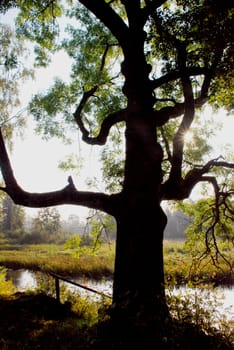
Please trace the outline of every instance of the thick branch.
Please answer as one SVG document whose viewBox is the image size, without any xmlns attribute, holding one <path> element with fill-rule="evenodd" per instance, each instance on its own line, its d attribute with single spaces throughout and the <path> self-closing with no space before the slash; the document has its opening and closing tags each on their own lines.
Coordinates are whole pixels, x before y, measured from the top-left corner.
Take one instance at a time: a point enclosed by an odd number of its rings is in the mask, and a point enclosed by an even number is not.
<svg viewBox="0 0 234 350">
<path fill-rule="evenodd" d="M 112 9 L 110 5 L 103 0 L 79 0 L 82 4 L 94 14 L 112 33 L 116 38 L 120 44 L 122 48 L 126 47 L 127 43 L 127 39 L 129 31 L 127 26 L 118 14 Z"/>
<path fill-rule="evenodd" d="M 99 86 L 95 86 L 88 91 L 84 92 L 79 104 L 74 114 L 74 118 L 82 133 L 83 137 L 84 138 L 88 137 L 89 133 L 90 132 L 86 129 L 82 120 L 81 114 L 84 107 L 90 97 L 92 97 L 97 90 Z"/>
<path fill-rule="evenodd" d="M 172 156 L 168 140 L 164 132 L 164 129 L 162 128 L 160 128 L 160 130 L 162 137 L 165 147 L 168 159 L 169 162 L 171 163 Z"/>
<path fill-rule="evenodd" d="M 82 100 L 78 107 L 77 108 L 76 112 L 74 113 L 74 117 L 82 133 L 82 138 L 86 143 L 94 145 L 103 145 L 105 144 L 110 131 L 111 127 L 117 123 L 125 120 L 126 118 L 126 110 L 122 110 L 109 114 L 104 120 L 101 125 L 100 131 L 97 137 L 89 137 L 89 132 L 85 127 L 82 119 L 81 112 L 82 107 L 80 105 L 83 104 L 83 100 L 85 97 L 83 96 Z"/>
<path fill-rule="evenodd" d="M 222 160 L 222 161 L 218 159 L 224 158 L 221 155 L 220 157 L 213 159 L 208 162 L 203 166 L 199 167 L 197 166 L 192 170 L 189 172 L 185 178 L 185 180 L 189 180 L 191 178 L 200 180 L 198 179 L 203 175 L 207 173 L 214 167 L 220 167 L 233 169 L 234 167 L 234 163 L 230 163 L 226 161 Z"/>
<path fill-rule="evenodd" d="M 1 187 L 0 189 L 9 195 L 15 203 L 21 205 L 35 208 L 53 206 L 67 204 L 80 205 L 104 211 L 112 215 L 112 207 L 111 203 L 114 196 L 109 196 L 102 193 L 79 191 L 75 188 L 71 177 L 68 178 L 68 185 L 62 189 L 57 191 L 50 192 L 44 193 L 30 193 L 23 190 L 18 184 L 15 178 L 10 162 L 6 149 L 2 135 L 1 130 L 0 131 L 0 166 L 5 184 L 5 187 Z"/>
<path fill-rule="evenodd" d="M 190 78 L 187 74 L 186 64 L 187 60 L 187 53 L 186 46 L 182 43 L 177 43 L 178 55 L 178 63 L 179 69 L 181 73 L 181 82 L 183 91 L 184 99 L 184 115 L 181 123 L 174 137 L 173 142 L 173 148 L 171 173 L 170 174 L 169 181 L 176 182 L 180 182 L 181 180 L 182 163 L 183 159 L 184 139 L 185 134 L 188 130 L 193 122 L 195 110 L 194 102 L 193 89 L 192 84 Z"/>
<path fill-rule="evenodd" d="M 178 70 L 174 70 L 154 80 L 152 80 L 151 84 L 153 89 L 156 89 L 167 83 L 180 79 L 181 75 L 181 72 Z M 207 68 L 197 67 L 188 67 L 186 70 L 186 74 L 191 77 L 191 76 L 206 75 L 210 72 L 209 71 Z"/>
<path fill-rule="evenodd" d="M 156 127 L 159 126 L 159 127 L 165 125 L 170 119 L 174 119 L 180 117 L 184 114 L 185 110 L 185 103 L 179 103 L 175 101 L 169 101 L 172 102 L 176 105 L 172 106 L 168 106 L 164 107 L 158 110 L 155 110 L 154 114 L 155 118 L 155 123 Z M 194 100 L 194 107 L 196 108 L 200 108 L 206 102 L 206 98 L 203 96 L 204 97 L 199 96 L 198 98 Z M 161 99 L 157 101 L 162 101 L 162 99 Z"/>
<path fill-rule="evenodd" d="M 188 198 L 193 188 L 200 182 L 210 182 L 213 186 L 216 193 L 220 193 L 224 198 L 227 193 L 232 194 L 232 192 L 223 192 L 221 193 L 218 187 L 215 177 L 211 176 L 205 176 L 203 175 L 208 174 L 213 167 L 221 167 L 225 168 L 234 169 L 234 163 L 230 163 L 225 161 L 219 161 L 220 157 L 209 161 L 204 166 L 200 167 L 196 167 L 190 171 L 188 173 L 181 181 L 176 184 L 169 179 L 163 184 L 162 184 L 160 192 L 161 192 L 161 196 L 162 200 L 172 200 L 170 199 L 179 200 Z"/>
<path fill-rule="evenodd" d="M 154 113 L 155 119 L 155 123 L 156 127 L 159 127 L 164 125 L 170 120 L 168 119 L 173 119 L 181 116 L 182 115 L 183 115 L 185 109 L 184 104 L 185 103 L 175 103 L 175 106 L 169 106 L 163 107 L 159 110 L 156 110 Z"/>
</svg>

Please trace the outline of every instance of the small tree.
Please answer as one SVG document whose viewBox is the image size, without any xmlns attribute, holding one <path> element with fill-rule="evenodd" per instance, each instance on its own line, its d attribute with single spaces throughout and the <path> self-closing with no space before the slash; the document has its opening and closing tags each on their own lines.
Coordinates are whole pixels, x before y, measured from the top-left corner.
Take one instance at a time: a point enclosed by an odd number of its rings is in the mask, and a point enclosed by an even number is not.
<svg viewBox="0 0 234 350">
<path fill-rule="evenodd" d="M 31 238 L 35 243 L 50 242 L 54 241 L 59 240 L 61 231 L 61 222 L 60 215 L 57 209 L 55 208 L 44 208 L 40 210 L 39 211 L 37 215 L 33 220 L 31 233 L 28 239 L 29 239 L 31 235 Z"/>
<path fill-rule="evenodd" d="M 18 205 L 15 205 L 11 198 L 7 196 L 5 196 L 3 200 L 1 211 L 2 212 L 0 226 L 1 224 L 1 232 L 8 238 L 16 238 L 21 239 L 22 237 L 25 233 L 25 227 L 24 229 L 25 221 L 25 212 L 24 208 Z"/>
</svg>

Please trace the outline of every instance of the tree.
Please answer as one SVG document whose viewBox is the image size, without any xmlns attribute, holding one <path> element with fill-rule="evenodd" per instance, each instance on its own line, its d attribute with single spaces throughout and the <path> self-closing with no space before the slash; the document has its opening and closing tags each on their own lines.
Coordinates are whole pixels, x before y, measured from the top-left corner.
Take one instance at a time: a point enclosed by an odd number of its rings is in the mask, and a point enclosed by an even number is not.
<svg viewBox="0 0 234 350">
<path fill-rule="evenodd" d="M 4 134 L 8 141 L 12 138 L 13 126 L 18 132 L 24 123 L 24 119 L 22 117 L 22 110 L 12 116 L 13 110 L 19 106 L 19 81 L 23 81 L 28 77 L 32 76 L 33 72 L 31 69 L 25 67 L 23 61 L 27 59 L 27 51 L 21 40 L 17 39 L 13 30 L 7 25 L 1 23 L 0 26 L 0 87 L 0 108 L 1 106 L 0 124 Z"/>
<path fill-rule="evenodd" d="M 61 232 L 61 226 L 60 215 L 57 209 L 55 208 L 42 208 L 44 209 L 40 209 L 36 217 L 33 219 L 32 226 L 31 234 L 27 236 L 27 241 L 30 240 L 30 239 L 36 243 L 49 242 L 51 242 L 59 239 L 59 235 Z"/>
<path fill-rule="evenodd" d="M 89 216 L 87 219 L 87 232 L 88 236 L 93 238 L 92 241 L 94 250 L 103 242 L 111 243 L 110 242 L 111 240 L 115 240 L 115 235 L 116 227 L 115 222 L 111 216 L 95 211 L 92 213 L 91 211 Z"/>
<path fill-rule="evenodd" d="M 0 225 L 1 227 L 1 232 L 4 233 L 6 237 L 12 238 L 16 238 L 20 239 L 24 235 L 25 231 L 24 232 L 25 216 L 25 212 L 24 208 L 18 205 L 15 205 L 11 198 L 7 196 L 5 196 L 3 200 L 1 211 L 2 212 Z"/>
<path fill-rule="evenodd" d="M 84 225 L 80 220 L 79 216 L 74 214 L 70 214 L 72 215 L 69 215 L 68 219 L 63 221 L 62 223 L 62 227 L 64 231 L 66 231 L 71 234 L 77 234 L 82 235 L 82 234 L 84 230 Z"/>
<path fill-rule="evenodd" d="M 188 226 L 191 220 L 185 215 L 183 211 L 179 210 L 175 211 L 169 211 L 168 208 L 165 212 L 167 216 L 167 225 L 164 232 L 164 239 L 175 240 L 184 240 L 185 238 L 185 230 Z"/>
<path fill-rule="evenodd" d="M 220 251 L 218 243 L 218 240 L 225 242 L 226 246 L 234 244 L 234 238 L 233 215 L 233 203 L 227 195 L 227 199 L 224 195 L 220 200 L 219 205 L 219 210 L 217 210 L 217 203 L 215 198 L 204 199 L 200 199 L 194 203 L 184 203 L 180 206 L 183 207 L 183 211 L 187 213 L 192 219 L 185 231 L 187 235 L 187 245 L 192 253 L 193 256 L 200 260 L 209 253 L 209 255 L 215 264 L 217 264 L 217 256 L 221 257 L 225 260 L 225 256 Z M 232 269 L 232 263 L 226 260 Z M 229 212 L 225 211 L 228 206 Z M 204 248 L 202 250 L 202 244 Z"/>
<path fill-rule="evenodd" d="M 30 107 L 32 113 L 47 135 L 63 136 L 68 125 L 79 128 L 85 142 L 95 145 L 105 145 L 107 140 L 116 145 L 124 139 L 124 159 L 116 152 L 119 157 L 117 164 L 113 155 L 104 170 L 115 176 L 115 186 L 113 194 L 78 190 L 69 176 L 67 186 L 58 191 L 46 193 L 30 193 L 22 189 L 15 179 L 2 136 L 0 140 L 0 163 L 5 184 L 2 188 L 17 204 L 33 207 L 44 207 L 65 204 L 76 204 L 100 210 L 115 217 L 117 225 L 117 236 L 113 293 L 113 307 L 116 320 L 125 311 L 128 317 L 121 316 L 120 325 L 127 319 L 137 321 L 137 316 L 143 321 L 157 319 L 159 325 L 165 324 L 168 314 L 165 298 L 162 243 L 167 220 L 160 203 L 166 200 L 182 200 L 188 197 L 194 187 L 201 182 L 212 183 L 217 205 L 222 198 L 233 195 L 233 190 L 220 191 L 216 170 L 221 168 L 231 170 L 234 165 L 219 157 L 207 161 L 206 128 L 201 129 L 205 136 L 200 132 L 201 126 L 198 112 L 207 102 L 215 108 L 225 108 L 230 111 L 232 107 L 231 88 L 233 81 L 233 39 L 232 35 L 233 17 L 233 7 L 231 1 L 209 0 L 190 1 L 136 0 L 107 1 L 103 0 L 79 0 L 69 14 L 79 22 L 77 28 L 69 28 L 70 38 L 61 45 L 74 60 L 70 85 L 57 79 L 46 95 L 35 95 Z M 32 28 L 41 24 L 42 28 L 49 17 L 54 18 L 52 6 L 59 3 L 50 0 L 38 10 L 39 2 L 35 1 L 38 17 Z M 193 149 L 186 144 L 185 137 L 194 125 L 197 144 Z M 39 43 L 45 32 L 32 30 L 26 34 Z M 50 48 L 49 39 L 44 37 L 43 44 Z M 227 203 L 226 210 L 232 215 L 231 209 Z M 43 18 L 43 6 L 47 11 Z M 122 126 L 125 132 L 118 133 Z"/>
</svg>

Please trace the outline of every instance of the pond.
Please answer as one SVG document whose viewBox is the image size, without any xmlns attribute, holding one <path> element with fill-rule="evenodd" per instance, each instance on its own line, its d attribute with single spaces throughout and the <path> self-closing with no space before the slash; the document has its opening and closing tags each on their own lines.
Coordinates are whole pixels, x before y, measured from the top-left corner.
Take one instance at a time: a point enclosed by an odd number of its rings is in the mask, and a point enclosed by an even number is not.
<svg viewBox="0 0 234 350">
<path fill-rule="evenodd" d="M 185 287 L 175 288 L 167 292 L 174 295 L 179 294 L 182 298 L 189 294 L 189 296 L 193 296 L 195 300 L 198 296 L 202 299 L 207 297 L 207 292 L 211 297 L 213 296 L 218 302 L 217 308 L 219 312 L 224 313 L 228 319 L 234 319 L 234 286 L 229 288 L 225 287 L 225 288 L 220 287 L 213 290 L 209 290 L 205 291 L 197 289 L 190 289 Z M 37 282 L 36 273 L 25 269 L 13 270 L 9 269 L 7 273 L 7 279 L 11 279 L 19 291 L 24 291 L 28 289 L 35 289 L 37 286 Z M 99 282 L 92 280 L 88 279 L 74 278 L 73 281 L 81 284 L 105 294 L 111 295 L 112 291 L 112 280 L 106 280 Z M 95 294 L 87 291 L 81 288 L 62 282 L 70 289 L 74 291 L 78 290 L 79 293 L 93 297 Z M 205 299 L 204 302 L 205 305 Z"/>
</svg>

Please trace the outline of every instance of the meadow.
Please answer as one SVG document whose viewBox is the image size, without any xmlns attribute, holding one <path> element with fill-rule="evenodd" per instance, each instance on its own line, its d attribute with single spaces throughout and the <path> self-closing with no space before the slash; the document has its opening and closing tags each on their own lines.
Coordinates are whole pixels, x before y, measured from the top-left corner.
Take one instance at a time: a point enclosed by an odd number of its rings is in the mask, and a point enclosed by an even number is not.
<svg viewBox="0 0 234 350">
<path fill-rule="evenodd" d="M 80 252 L 78 257 L 76 247 L 67 249 L 65 245 L 46 244 L 30 245 L 26 245 L 10 244 L 6 241 L 0 241 L 0 265 L 13 269 L 17 269 L 22 268 L 34 271 L 53 272 L 68 277 L 86 277 L 97 280 L 104 278 L 112 278 L 114 266 L 115 242 L 101 244 L 95 251 L 91 246 L 89 249 L 85 248 Z M 215 264 L 209 255 L 201 259 L 191 256 L 190 252 L 187 250 L 183 241 L 164 241 L 164 261 L 165 279 L 167 286 L 180 285 L 189 283 L 198 284 L 211 283 L 215 285 L 234 285 L 234 279 L 232 269 L 234 265 L 234 249 L 225 249 L 224 253 L 229 265 L 222 258 Z"/>
</svg>

